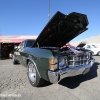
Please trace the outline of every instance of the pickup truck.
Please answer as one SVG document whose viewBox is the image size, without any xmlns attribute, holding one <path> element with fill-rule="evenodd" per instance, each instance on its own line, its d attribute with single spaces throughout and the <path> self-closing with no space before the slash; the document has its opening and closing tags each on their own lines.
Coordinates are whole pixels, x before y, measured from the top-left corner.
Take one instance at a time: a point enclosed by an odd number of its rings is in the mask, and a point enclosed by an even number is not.
<svg viewBox="0 0 100 100">
<path fill-rule="evenodd" d="M 63 47 L 63 45 L 67 43 L 77 36 L 83 32 L 87 30 L 88 20 L 86 15 L 81 13 L 73 12 L 67 15 L 64 14 L 58 11 L 50 20 L 41 32 L 37 39 L 33 41 L 34 40 L 26 40 L 21 43 L 15 50 L 12 57 L 13 64 L 20 63 L 26 67 L 27 69 L 27 74 L 29 81 L 30 82 L 32 86 L 39 86 L 45 82 L 45 80 L 50 82 L 53 83 L 57 83 L 64 78 L 68 77 L 72 77 L 74 76 L 88 73 L 88 72 L 93 65 L 95 59 L 90 56 L 88 50 L 78 49 L 73 48 L 69 46 Z"/>
</svg>

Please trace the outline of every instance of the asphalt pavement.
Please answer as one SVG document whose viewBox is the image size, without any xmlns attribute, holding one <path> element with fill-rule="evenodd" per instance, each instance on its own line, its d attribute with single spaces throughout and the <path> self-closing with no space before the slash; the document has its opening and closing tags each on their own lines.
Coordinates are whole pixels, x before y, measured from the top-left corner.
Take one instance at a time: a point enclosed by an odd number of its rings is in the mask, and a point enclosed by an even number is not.
<svg viewBox="0 0 100 100">
<path fill-rule="evenodd" d="M 23 66 L 19 64 L 15 65 L 13 65 L 11 60 L 9 59 L 4 60 L 0 60 L 0 100 L 100 100 L 100 62 L 100 57 L 98 56 L 94 56 L 94 57 L 96 60 L 93 66 L 89 72 L 89 73 L 83 76 L 84 75 L 81 75 L 73 77 L 66 78 L 62 80 L 57 84 L 52 84 L 48 82 L 44 82 L 46 83 L 40 87 L 33 87 L 29 82 L 27 76 L 27 69 Z"/>
</svg>

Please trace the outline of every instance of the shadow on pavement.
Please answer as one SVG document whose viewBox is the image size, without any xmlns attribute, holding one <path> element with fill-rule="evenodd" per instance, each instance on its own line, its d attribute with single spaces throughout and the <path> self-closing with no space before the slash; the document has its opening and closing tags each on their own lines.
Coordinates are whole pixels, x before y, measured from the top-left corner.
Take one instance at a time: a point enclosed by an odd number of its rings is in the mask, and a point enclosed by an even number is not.
<svg viewBox="0 0 100 100">
<path fill-rule="evenodd" d="M 96 77 L 97 77 L 97 73 L 98 65 L 100 65 L 100 63 L 96 62 L 95 62 L 93 66 L 91 68 L 89 72 L 85 75 L 81 75 L 72 77 L 68 77 L 60 81 L 59 84 L 72 89 L 78 87 L 80 84 L 81 83 L 85 81 L 90 80 Z"/>
<path fill-rule="evenodd" d="M 53 84 L 47 81 L 45 81 L 42 85 L 37 88 L 46 87 L 51 85 Z"/>
</svg>

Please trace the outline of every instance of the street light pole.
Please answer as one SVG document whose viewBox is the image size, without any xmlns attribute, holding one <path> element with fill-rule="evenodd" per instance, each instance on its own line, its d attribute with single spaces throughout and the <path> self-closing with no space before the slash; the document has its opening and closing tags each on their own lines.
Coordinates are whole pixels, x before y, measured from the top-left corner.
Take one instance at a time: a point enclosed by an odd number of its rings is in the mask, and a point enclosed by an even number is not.
<svg viewBox="0 0 100 100">
<path fill-rule="evenodd" d="M 48 0 L 48 17 L 50 21 L 50 0 Z"/>
</svg>

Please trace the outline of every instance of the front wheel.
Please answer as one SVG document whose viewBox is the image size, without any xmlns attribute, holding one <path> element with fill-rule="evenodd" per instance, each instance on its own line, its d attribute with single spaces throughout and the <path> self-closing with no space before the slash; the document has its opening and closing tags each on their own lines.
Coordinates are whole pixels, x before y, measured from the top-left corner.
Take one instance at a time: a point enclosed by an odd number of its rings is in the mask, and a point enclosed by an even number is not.
<svg viewBox="0 0 100 100">
<path fill-rule="evenodd" d="M 44 82 L 45 81 L 41 78 L 40 77 L 38 72 L 37 71 L 35 64 L 33 62 L 29 61 L 28 64 L 28 72 L 27 73 L 29 81 L 31 85 L 37 87 L 43 84 Z"/>
<path fill-rule="evenodd" d="M 96 54 L 99 56 L 100 56 L 100 51 Z"/>
</svg>

